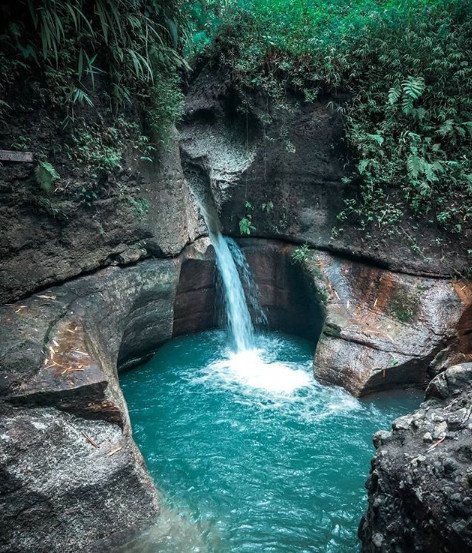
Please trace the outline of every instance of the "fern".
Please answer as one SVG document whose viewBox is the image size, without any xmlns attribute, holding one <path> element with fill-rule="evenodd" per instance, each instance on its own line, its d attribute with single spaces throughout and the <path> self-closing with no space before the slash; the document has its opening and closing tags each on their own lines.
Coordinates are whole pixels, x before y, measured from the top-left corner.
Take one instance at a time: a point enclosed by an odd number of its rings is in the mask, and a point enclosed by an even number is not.
<svg viewBox="0 0 472 553">
<path fill-rule="evenodd" d="M 417 179 L 419 175 L 422 171 L 423 165 L 423 159 L 418 156 L 414 154 L 410 154 L 407 159 L 407 167 L 409 176 L 413 179 Z"/>
<path fill-rule="evenodd" d="M 402 88 L 404 96 L 414 101 L 420 98 L 423 93 L 425 89 L 425 85 L 423 77 L 415 78 L 410 76 L 405 80 L 404 80 L 402 84 Z"/>
<path fill-rule="evenodd" d="M 35 176 L 38 183 L 40 187 L 44 192 L 48 194 L 51 192 L 54 182 L 60 178 L 59 174 L 57 172 L 52 164 L 48 162 L 40 162 L 35 169 Z"/>
<path fill-rule="evenodd" d="M 401 90 L 397 87 L 391 87 L 388 93 L 388 101 L 390 105 L 393 105 L 397 103 L 401 96 Z"/>
<path fill-rule="evenodd" d="M 376 143 L 381 147 L 384 142 L 384 137 L 378 134 L 367 134 L 366 136 L 370 139 Z"/>
</svg>

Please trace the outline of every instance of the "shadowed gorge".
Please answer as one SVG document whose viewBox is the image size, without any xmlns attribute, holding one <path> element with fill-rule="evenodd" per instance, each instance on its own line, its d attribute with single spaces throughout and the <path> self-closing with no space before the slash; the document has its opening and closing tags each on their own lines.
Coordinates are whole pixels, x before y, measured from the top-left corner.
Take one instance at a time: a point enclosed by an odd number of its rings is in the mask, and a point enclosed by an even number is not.
<svg viewBox="0 0 472 553">
<path fill-rule="evenodd" d="M 4 0 L 0 5 L 0 553 L 225 553 L 262 551 L 292 553 L 472 553 L 472 156 L 472 9 L 467 0 L 37 0 Z"/>
</svg>

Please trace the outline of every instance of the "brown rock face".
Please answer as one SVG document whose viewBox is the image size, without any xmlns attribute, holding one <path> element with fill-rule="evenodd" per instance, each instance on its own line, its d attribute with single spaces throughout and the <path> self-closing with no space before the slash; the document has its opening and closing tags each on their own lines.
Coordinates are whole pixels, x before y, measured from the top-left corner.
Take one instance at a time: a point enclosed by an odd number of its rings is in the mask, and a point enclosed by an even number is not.
<svg viewBox="0 0 472 553">
<path fill-rule="evenodd" d="M 216 326 L 216 271 L 213 250 L 196 246 L 194 257 L 183 260 L 174 306 L 173 336 L 196 333 Z"/>
<path fill-rule="evenodd" d="M 0 303 L 10 302 L 47 286 L 114 264 L 128 264 L 153 255 L 164 257 L 178 255 L 185 245 L 199 235 L 196 207 L 182 175 L 178 145 L 174 141 L 155 163 L 139 161 L 133 158 L 125 160 L 122 171 L 111 185 L 116 187 L 125 186 L 129 189 L 128 198 L 116 196 L 95 201 L 93 205 L 65 205 L 62 217 L 55 217 L 36 206 L 21 203 L 27 195 L 38 196 L 33 164 L 11 164 L 0 168 L 0 255 L 2 259 L 0 270 Z M 147 202 L 148 210 L 140 213 L 133 201 L 137 189 L 141 200 Z"/>
<path fill-rule="evenodd" d="M 322 306 L 317 298 L 309 281 L 304 273 L 293 261 L 291 257 L 294 247 L 288 244 L 267 240 L 244 239 L 239 241 L 241 247 L 246 257 L 259 291 L 260 303 L 267 315 L 270 328 L 302 336 L 316 343 L 320 334 L 324 319 L 324 314 Z"/>
<path fill-rule="evenodd" d="M 464 346 L 463 341 L 456 339 L 457 330 L 471 305 L 466 297 L 457 294 L 457 284 L 447 280 L 411 276 L 371 267 L 357 262 L 337 258 L 325 253 L 317 252 L 307 257 L 304 264 L 307 270 L 324 285 L 326 292 L 326 318 L 315 356 L 315 374 L 322 382 L 341 385 L 355 395 L 362 395 L 377 391 L 410 385 L 423 386 L 431 379 L 430 368 L 436 356 L 445 350 L 457 352 Z M 463 290 L 472 290 L 471 284 L 462 282 Z"/>
<path fill-rule="evenodd" d="M 323 323 L 324 314 L 303 271 L 291 259 L 293 246 L 279 242 L 267 240 L 241 239 L 239 244 L 247 260 L 258 289 L 259 301 L 267 316 L 269 328 L 306 337 L 316 343 Z M 218 313 L 221 309 L 221 301 L 218 290 L 216 269 L 214 260 L 213 247 L 207 248 L 207 242 L 199 241 L 203 249 L 198 244 L 191 249 L 192 256 L 187 255 L 182 264 L 174 307 L 173 336 L 198 332 L 218 325 Z"/>
</svg>

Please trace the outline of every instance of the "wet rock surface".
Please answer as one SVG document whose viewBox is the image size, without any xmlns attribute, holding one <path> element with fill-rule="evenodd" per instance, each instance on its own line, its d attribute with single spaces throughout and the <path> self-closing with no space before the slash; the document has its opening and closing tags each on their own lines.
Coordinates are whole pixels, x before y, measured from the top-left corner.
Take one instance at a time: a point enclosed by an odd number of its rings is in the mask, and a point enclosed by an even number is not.
<svg viewBox="0 0 472 553">
<path fill-rule="evenodd" d="M 472 360 L 471 332 L 472 286 L 471 282 L 436 279 L 396 273 L 324 252 L 309 249 L 296 261 L 296 246 L 278 241 L 242 238 L 239 242 L 246 256 L 259 289 L 261 303 L 269 316 L 269 322 L 272 327 L 305 336 L 317 344 L 314 359 L 315 376 L 323 383 L 342 386 L 357 396 L 402 387 L 414 386 L 424 388 L 433 376 L 456 360 Z"/>
<path fill-rule="evenodd" d="M 12 164 L 0 167 L 0 253 L 2 260 L 0 271 L 0 303 L 10 302 L 53 284 L 65 281 L 110 265 L 127 265 L 152 256 L 165 257 L 178 255 L 186 245 L 199 235 L 198 217 L 194 201 L 184 181 L 177 142 L 172 142 L 155 162 L 142 161 L 132 158 L 124 160 L 122 172 L 115 177 L 114 186 L 128 190 L 125 195 L 96 200 L 92 206 L 85 204 L 62 203 L 60 215 L 55 216 L 28 203 L 27 198 L 36 198 L 38 194 L 34 174 L 34 164 Z M 139 205 L 147 205 L 145 210 L 139 211 Z"/>
<path fill-rule="evenodd" d="M 377 450 L 366 486 L 369 494 L 368 510 L 361 523 L 359 533 L 365 553 L 409 553 L 415 551 L 427 553 L 459 553 L 472 551 L 472 408 L 471 404 L 472 382 L 472 363 L 463 363 L 449 368 L 434 378 L 426 390 L 426 401 L 413 414 L 397 419 L 393 424 L 391 432 L 378 432 L 374 437 L 374 444 Z"/>
<path fill-rule="evenodd" d="M 314 358 L 315 374 L 322 382 L 343 386 L 355 395 L 363 395 L 374 392 L 412 385 L 424 387 L 434 374 L 441 357 L 450 358 L 471 359 L 472 345 L 464 340 L 457 340 L 458 328 L 462 326 L 462 336 L 470 336 L 472 326 L 464 322 L 464 315 L 472 304 L 472 286 L 470 282 L 453 281 L 445 279 L 434 279 L 397 273 L 319 252 L 308 254 L 303 263 L 315 286 L 322 290 L 326 313 L 326 318 Z"/>
<path fill-rule="evenodd" d="M 258 288 L 260 303 L 267 315 L 270 328 L 305 337 L 316 344 L 320 334 L 324 318 L 323 307 L 306 276 L 298 265 L 294 263 L 292 257 L 295 246 L 276 241 L 257 239 L 240 239 L 239 243 L 245 255 Z"/>
<path fill-rule="evenodd" d="M 129 436 L 119 426 L 103 420 L 89 420 L 50 408 L 6 408 L 2 405 L 0 428 L 1 522 L 0 551 L 11 553 L 65 551 L 104 551 L 111 538 L 115 541 L 126 541 L 133 529 L 142 525 L 156 514 L 158 508 L 155 494 L 146 472 L 140 455 Z"/>
<path fill-rule="evenodd" d="M 7 553 L 94 551 L 105 551 L 117 543 L 121 544 L 153 521 L 159 510 L 157 493 L 132 438 L 126 406 L 119 386 L 117 365 L 125 366 L 153 353 L 159 344 L 173 336 L 174 306 L 182 263 L 207 254 L 208 244 L 204 239 L 176 259 L 144 261 L 131 268 L 108 268 L 0 308 L 0 493 L 0 551 Z"/>
</svg>

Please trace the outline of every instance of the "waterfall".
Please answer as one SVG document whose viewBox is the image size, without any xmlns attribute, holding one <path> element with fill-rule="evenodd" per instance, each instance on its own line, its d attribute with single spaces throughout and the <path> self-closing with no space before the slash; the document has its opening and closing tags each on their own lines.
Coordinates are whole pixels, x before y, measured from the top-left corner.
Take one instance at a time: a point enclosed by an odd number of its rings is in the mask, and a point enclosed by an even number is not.
<svg viewBox="0 0 472 553">
<path fill-rule="evenodd" d="M 251 270 L 244 254 L 237 244 L 232 238 L 226 237 L 226 241 L 229 247 L 232 256 L 236 264 L 243 286 L 246 295 L 246 299 L 253 316 L 255 323 L 260 326 L 268 326 L 267 316 L 259 302 L 259 291 L 257 285 L 254 280 Z"/>
<path fill-rule="evenodd" d="M 215 250 L 216 262 L 221 278 L 224 296 L 224 302 L 228 327 L 237 352 L 254 349 L 254 329 L 248 307 L 243 287 L 234 258 L 230 250 L 227 239 L 220 233 L 210 230 L 209 234 L 211 242 Z M 244 257 L 242 252 L 233 240 L 231 245 L 232 251 L 239 251 L 238 256 Z"/>
<path fill-rule="evenodd" d="M 222 235 L 216 207 L 211 191 L 211 186 L 206 176 L 197 165 L 186 164 L 186 175 L 192 191 L 202 212 L 209 233 L 209 237 L 215 251 L 216 263 L 221 279 L 224 305 L 227 325 L 236 354 L 237 353 L 255 350 L 254 329 L 248 305 L 248 301 L 254 315 L 257 324 L 267 324 L 267 318 L 258 301 L 258 292 L 249 267 L 243 253 L 235 241 Z"/>
</svg>

